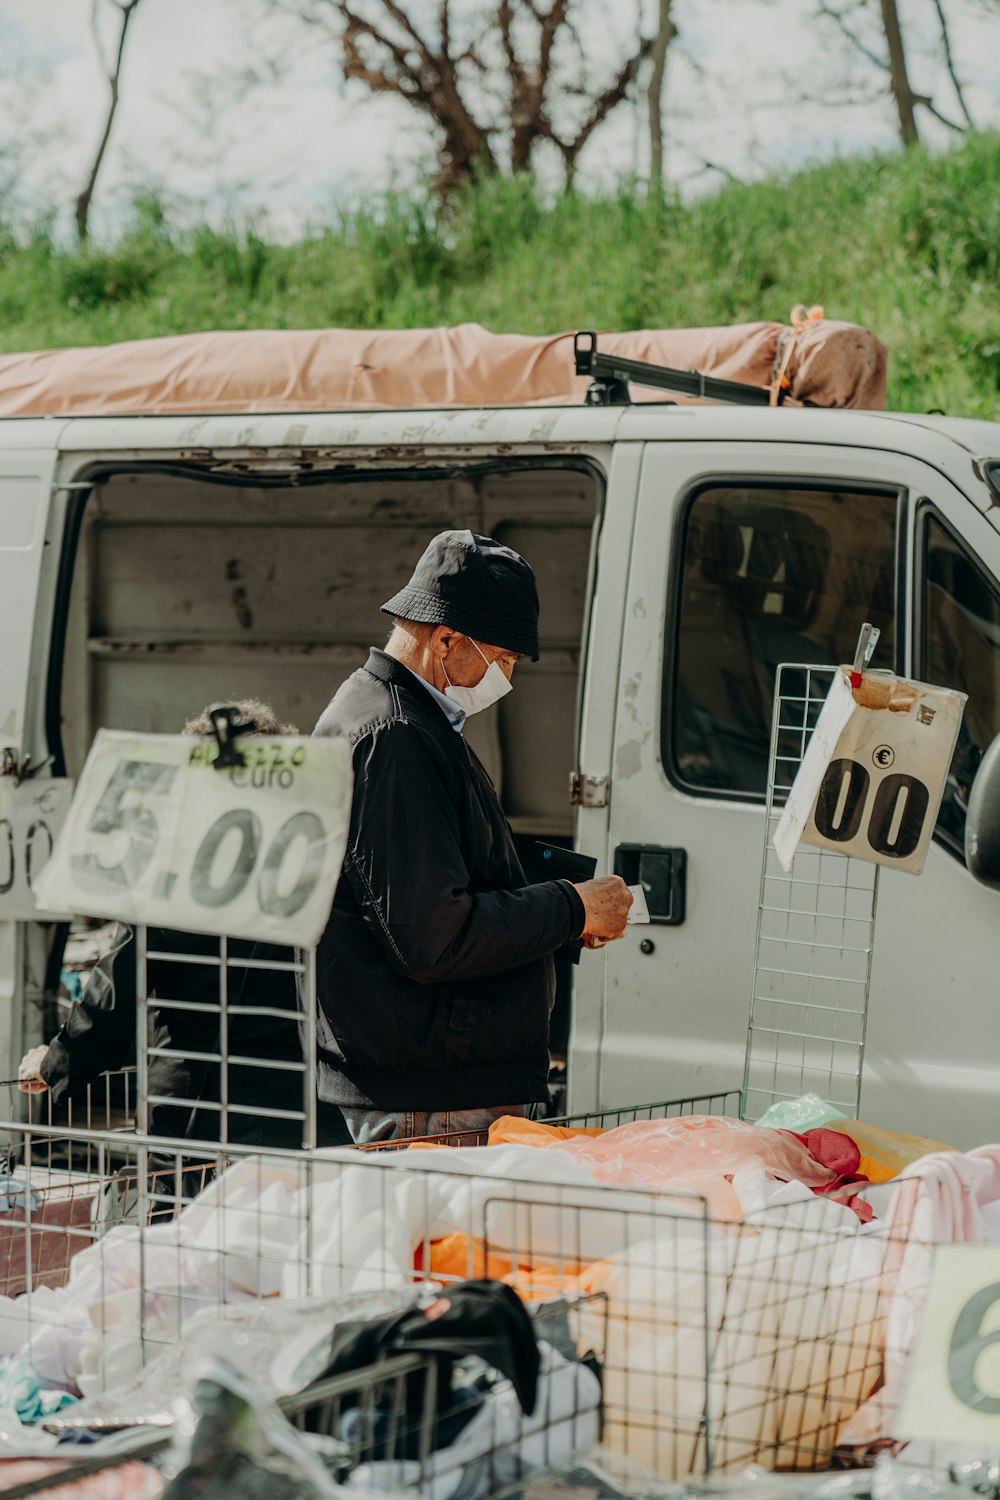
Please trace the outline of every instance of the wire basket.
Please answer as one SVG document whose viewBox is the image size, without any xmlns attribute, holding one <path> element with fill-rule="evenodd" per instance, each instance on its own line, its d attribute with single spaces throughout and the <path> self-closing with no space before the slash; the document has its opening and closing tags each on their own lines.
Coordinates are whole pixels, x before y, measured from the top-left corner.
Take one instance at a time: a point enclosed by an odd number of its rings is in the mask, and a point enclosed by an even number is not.
<svg viewBox="0 0 1000 1500">
<path fill-rule="evenodd" d="M 764 826 L 764 839 L 752 995 L 742 1094 L 743 1117 L 754 1121 L 772 1105 L 813 1091 L 844 1114 L 856 1118 L 860 1102 L 879 878 L 879 866 L 805 843 L 798 847 L 789 872 L 784 871 L 771 842 L 838 667 L 780 665 L 776 680 Z"/>
<path fill-rule="evenodd" d="M 908 1289 L 923 1283 L 935 1248 L 897 1218 L 868 1227 L 821 1199 L 749 1215 L 731 1212 L 709 1195 L 582 1179 L 551 1150 L 520 1153 L 516 1176 L 498 1149 L 466 1153 L 460 1164 L 446 1151 L 254 1152 L 110 1133 L 90 1147 L 127 1152 L 132 1193 L 124 1217 L 128 1234 L 103 1234 L 91 1223 L 49 1225 L 36 1210 L 4 1218 L 26 1247 L 10 1278 L 58 1288 L 68 1262 L 72 1274 L 65 1289 L 18 1301 L 26 1357 L 69 1360 L 67 1384 L 85 1367 L 90 1390 L 117 1389 L 154 1355 L 177 1344 L 207 1308 L 213 1317 L 254 1299 L 328 1299 L 426 1284 L 437 1288 L 481 1274 L 504 1280 L 530 1305 L 568 1297 L 579 1302 L 576 1347 L 602 1350 L 605 1443 L 671 1479 L 756 1464 L 789 1469 L 825 1468 L 852 1437 L 846 1427 L 888 1375 L 898 1386 L 920 1317 Z M 46 1127 L 19 1125 L 25 1191 L 42 1195 Z M 55 1237 L 68 1247 L 54 1269 L 42 1247 Z M 192 1199 L 187 1190 L 192 1170 L 208 1185 Z"/>
<path fill-rule="evenodd" d="M 541 1122 L 547 1126 L 579 1130 L 590 1129 L 609 1130 L 637 1122 L 697 1115 L 740 1117 L 741 1092 L 739 1088 L 703 1095 L 695 1095 L 643 1104 L 634 1104 L 544 1118 Z M 489 1145 L 489 1130 L 475 1129 L 460 1131 L 445 1131 L 423 1136 L 407 1137 L 361 1143 L 353 1149 L 367 1152 L 395 1151 L 411 1146 L 437 1145 L 455 1148 Z"/>
</svg>

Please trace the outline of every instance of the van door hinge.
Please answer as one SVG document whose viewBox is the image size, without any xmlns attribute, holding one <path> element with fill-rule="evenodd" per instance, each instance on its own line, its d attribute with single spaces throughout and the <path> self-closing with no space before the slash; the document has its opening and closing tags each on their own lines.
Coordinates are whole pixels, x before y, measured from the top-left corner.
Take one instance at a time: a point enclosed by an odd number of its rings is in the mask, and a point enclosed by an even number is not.
<svg viewBox="0 0 1000 1500">
<path fill-rule="evenodd" d="M 569 796 L 571 805 L 576 807 L 601 808 L 608 806 L 609 796 L 609 779 L 608 775 L 596 776 L 588 775 L 581 771 L 570 772 L 569 785 Z"/>
</svg>

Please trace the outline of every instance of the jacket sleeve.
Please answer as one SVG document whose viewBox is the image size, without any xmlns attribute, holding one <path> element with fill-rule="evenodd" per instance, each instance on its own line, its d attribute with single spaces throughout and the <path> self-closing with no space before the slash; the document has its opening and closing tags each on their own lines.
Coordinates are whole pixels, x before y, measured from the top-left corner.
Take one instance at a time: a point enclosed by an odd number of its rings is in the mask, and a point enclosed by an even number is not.
<svg viewBox="0 0 1000 1500">
<path fill-rule="evenodd" d="M 355 784 L 351 829 L 344 869 L 363 917 L 397 971 L 422 984 L 486 977 L 508 971 L 552 953 L 582 933 L 585 916 L 583 902 L 568 883 L 554 880 L 513 891 L 471 892 L 461 845 L 459 821 L 445 766 L 425 732 L 412 724 L 392 723 L 363 738 L 355 749 Z"/>
<path fill-rule="evenodd" d="M 91 973 L 82 996 L 73 1006 L 68 1019 L 50 1044 L 40 1068 L 41 1076 L 48 1085 L 53 1102 L 84 1087 L 102 1073 L 123 1066 L 133 1050 L 136 1024 L 136 975 L 135 948 L 131 928 L 120 923 L 111 949 L 97 963 Z"/>
</svg>

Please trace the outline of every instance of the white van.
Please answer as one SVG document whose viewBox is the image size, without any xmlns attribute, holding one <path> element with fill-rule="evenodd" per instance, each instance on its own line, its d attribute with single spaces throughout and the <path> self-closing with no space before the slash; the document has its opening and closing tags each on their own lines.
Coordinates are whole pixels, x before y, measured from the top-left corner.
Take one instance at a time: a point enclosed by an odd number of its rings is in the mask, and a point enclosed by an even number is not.
<svg viewBox="0 0 1000 1500">
<path fill-rule="evenodd" d="M 851 655 L 863 619 L 883 630 L 876 663 L 969 693 L 965 727 L 934 845 L 921 878 L 886 872 L 879 898 L 862 1112 L 866 1118 L 964 1145 L 995 1136 L 1000 1083 L 1000 907 L 967 873 L 962 854 L 963 787 L 1000 725 L 1000 425 L 844 411 L 641 405 L 372 413 L 11 419 L 0 423 L 0 752 L 7 775 L 52 759 L 42 775 L 75 776 L 98 725 L 171 732 L 208 701 L 258 694 L 307 731 L 339 684 L 387 629 L 377 607 L 402 583 L 430 534 L 465 525 L 518 548 L 538 571 L 543 657 L 518 669 L 515 692 L 467 730 L 493 772 L 516 834 L 574 843 L 610 870 L 646 847 L 653 925 L 584 958 L 575 972 L 568 1051 L 571 1107 L 608 1107 L 739 1086 L 752 980 L 773 672 L 779 661 L 834 663 Z M 10 1076 L 25 1046 L 39 1039 L 44 994 L 58 979 L 61 932 L 50 923 L 0 923 L 0 1043 Z M 582 806 L 572 808 L 566 787 L 574 771 Z"/>
</svg>

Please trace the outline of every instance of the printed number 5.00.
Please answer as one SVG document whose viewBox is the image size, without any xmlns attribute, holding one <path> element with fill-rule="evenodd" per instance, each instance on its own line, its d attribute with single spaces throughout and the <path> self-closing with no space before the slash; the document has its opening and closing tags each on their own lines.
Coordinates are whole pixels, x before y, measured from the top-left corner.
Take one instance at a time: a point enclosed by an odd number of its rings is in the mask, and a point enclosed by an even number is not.
<svg viewBox="0 0 1000 1500">
<path fill-rule="evenodd" d="M 176 767 L 152 762 L 122 760 L 116 767 L 88 822 L 87 832 L 104 834 L 121 834 L 127 836 L 126 846 L 117 865 L 104 865 L 94 853 L 71 854 L 70 862 L 76 879 L 84 888 L 99 889 L 110 885 L 127 887 L 135 884 L 146 870 L 155 851 L 159 835 L 159 823 L 149 807 L 125 804 L 130 792 L 142 796 L 151 793 L 163 795 L 168 794 L 176 775 Z"/>
<path fill-rule="evenodd" d="M 879 784 L 867 824 L 867 841 L 875 852 L 889 858 L 905 859 L 914 853 L 919 844 L 929 803 L 929 792 L 924 783 L 907 774 L 897 773 L 884 777 Z M 871 779 L 866 767 L 848 758 L 838 758 L 829 763 L 819 790 L 815 814 L 816 827 L 823 837 L 835 843 L 848 843 L 858 835 L 867 805 Z"/>
</svg>

